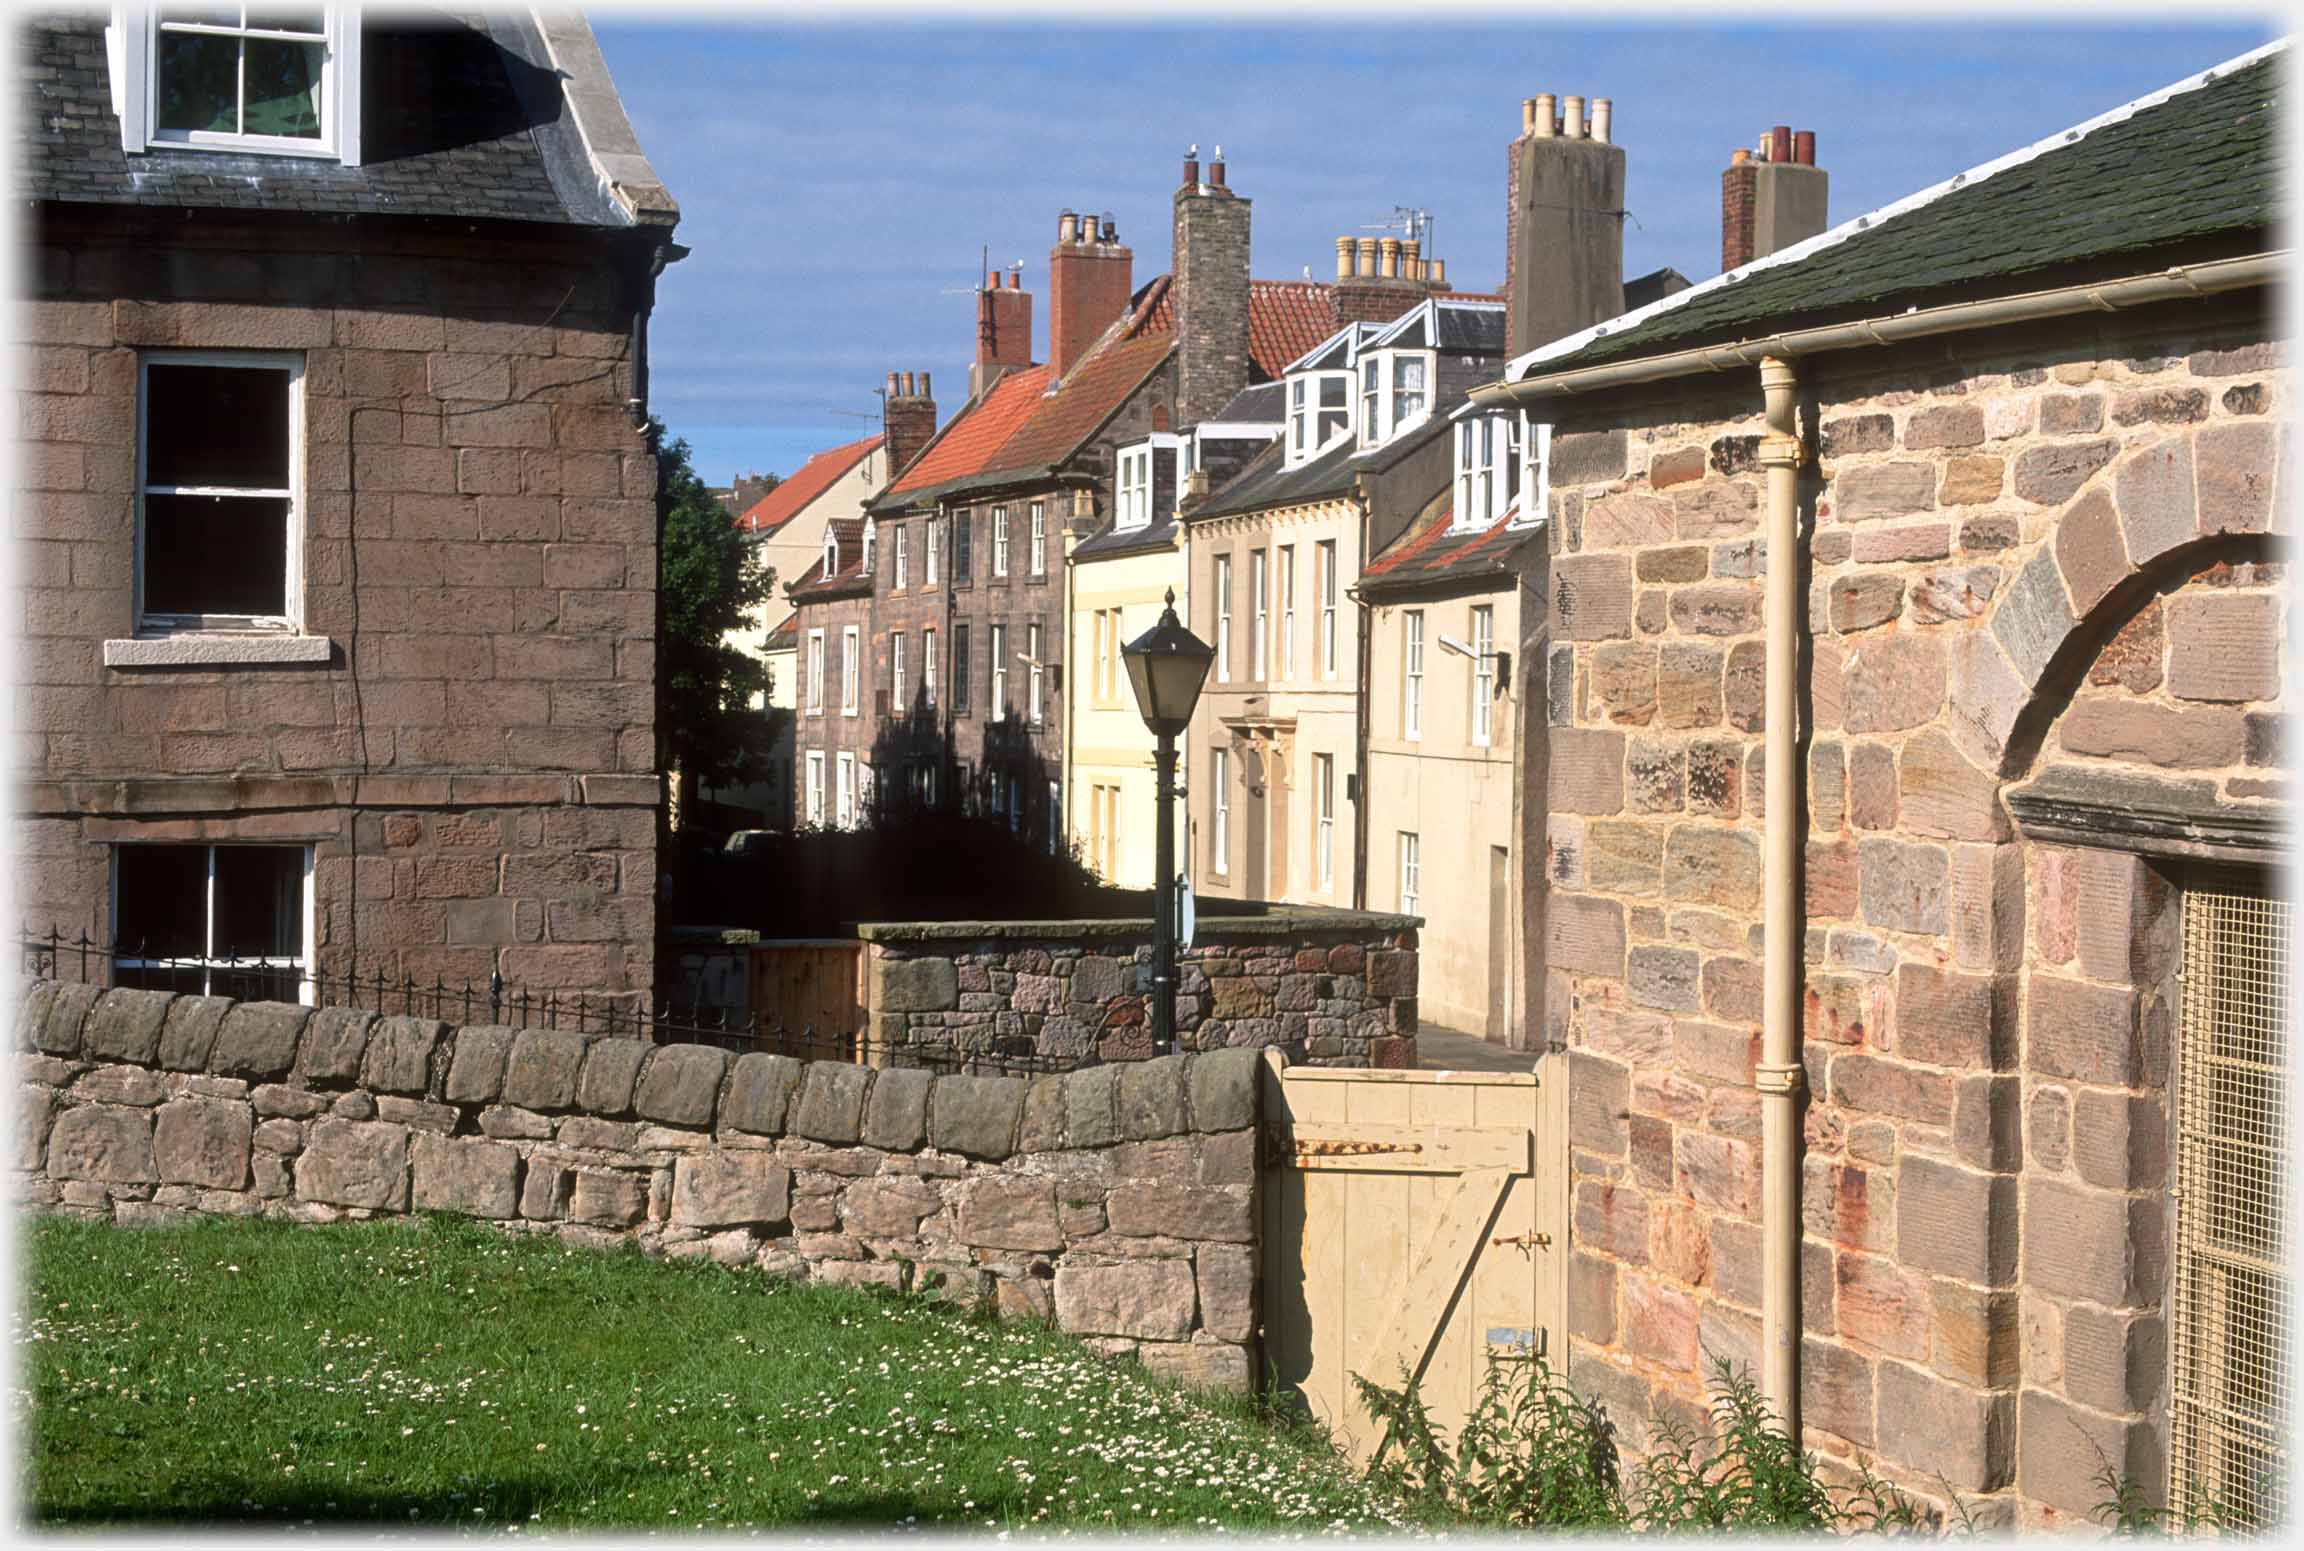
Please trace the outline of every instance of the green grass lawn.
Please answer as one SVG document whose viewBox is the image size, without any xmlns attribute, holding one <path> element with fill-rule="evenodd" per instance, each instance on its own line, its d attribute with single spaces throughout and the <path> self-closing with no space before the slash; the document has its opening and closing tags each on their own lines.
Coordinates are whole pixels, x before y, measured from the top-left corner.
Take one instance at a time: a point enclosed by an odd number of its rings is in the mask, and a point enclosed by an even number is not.
<svg viewBox="0 0 2304 1551">
<path fill-rule="evenodd" d="M 28 1494 L 36 1517 L 51 1524 L 180 1521 L 401 1524 L 538 1531 L 590 1526 L 737 1528 L 816 1524 L 992 1530 L 1346 1528 L 1381 1525 L 1380 1510 L 1317 1440 L 1271 1431 L 1241 1406 L 1186 1395 L 1044 1330 L 973 1320 L 914 1301 L 561 1246 L 445 1219 L 300 1228 L 224 1221 L 141 1231 L 49 1217 L 28 1230 L 28 1302 L 17 1320 L 19 1433 L 29 1442 Z"/>
</svg>

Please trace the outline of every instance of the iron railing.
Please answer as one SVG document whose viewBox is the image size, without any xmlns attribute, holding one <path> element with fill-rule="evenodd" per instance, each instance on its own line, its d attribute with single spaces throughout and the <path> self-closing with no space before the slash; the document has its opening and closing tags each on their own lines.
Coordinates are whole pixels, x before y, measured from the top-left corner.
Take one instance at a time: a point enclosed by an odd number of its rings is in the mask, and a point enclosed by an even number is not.
<svg viewBox="0 0 2304 1551">
<path fill-rule="evenodd" d="M 83 932 L 69 939 L 54 928 L 43 934 L 24 926 L 19 935 L 19 970 L 35 977 L 256 1001 L 280 1001 L 436 1019 L 448 1023 L 548 1029 L 667 1043 L 700 1043 L 730 1050 L 977 1075 L 1026 1075 L 1067 1071 L 1095 1060 L 1022 1050 L 869 1043 L 856 1035 L 762 1023 L 756 1012 L 651 1001 L 640 992 L 535 991 L 507 984 L 499 973 L 482 982 L 419 979 L 349 966 L 340 972 L 251 958 L 186 956 L 139 946 L 107 944 Z"/>
</svg>

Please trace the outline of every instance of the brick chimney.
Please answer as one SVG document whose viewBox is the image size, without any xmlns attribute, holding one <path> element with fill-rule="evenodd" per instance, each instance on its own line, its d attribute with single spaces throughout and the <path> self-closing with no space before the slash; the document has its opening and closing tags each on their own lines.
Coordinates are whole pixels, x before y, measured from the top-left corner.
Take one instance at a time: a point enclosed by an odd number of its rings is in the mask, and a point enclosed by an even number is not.
<svg viewBox="0 0 2304 1551">
<path fill-rule="evenodd" d="M 1011 270 L 1004 278 L 997 272 L 987 274 L 977 302 L 977 354 L 970 371 L 969 392 L 971 399 L 977 398 L 1007 371 L 1031 365 L 1032 327 L 1032 296 L 1020 289 L 1020 276 Z"/>
<path fill-rule="evenodd" d="M 1509 149 L 1506 278 L 1506 352 L 1515 355 L 1623 312 L 1622 229 L 1625 183 L 1624 151 L 1612 143 L 1612 102 L 1604 97 L 1592 100 L 1589 120 L 1584 97 L 1543 93 L 1523 101 L 1523 129 Z"/>
<path fill-rule="evenodd" d="M 888 374 L 884 406 L 884 448 L 890 482 L 935 435 L 937 416 L 928 373 L 892 372 Z"/>
<path fill-rule="evenodd" d="M 1791 246 L 1827 230 L 1828 174 L 1815 165 L 1815 138 L 1812 130 L 1795 133 L 1787 126 L 1775 126 L 1764 138 L 1758 152 L 1737 149 L 1722 177 L 1722 268 L 1724 272 Z"/>
<path fill-rule="evenodd" d="M 1173 265 L 1178 366 L 1175 424 L 1189 427 L 1213 416 L 1248 384 L 1251 202 L 1228 188 L 1223 153 L 1219 145 L 1202 181 L 1195 147 L 1184 163 L 1184 177 L 1173 199 Z"/>
<path fill-rule="evenodd" d="M 1100 229 L 1095 215 L 1061 212 L 1057 240 L 1050 254 L 1050 324 L 1049 361 L 1056 378 L 1067 375 L 1105 330 L 1125 313 L 1132 293 L 1132 251 L 1118 243 L 1113 226 L 1107 221 Z"/>
</svg>

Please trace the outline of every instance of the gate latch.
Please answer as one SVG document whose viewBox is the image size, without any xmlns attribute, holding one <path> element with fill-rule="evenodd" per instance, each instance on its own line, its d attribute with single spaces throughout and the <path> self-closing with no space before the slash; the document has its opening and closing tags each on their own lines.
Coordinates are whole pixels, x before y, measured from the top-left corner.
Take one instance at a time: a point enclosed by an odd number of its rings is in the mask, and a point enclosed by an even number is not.
<svg viewBox="0 0 2304 1551">
<path fill-rule="evenodd" d="M 1533 1247 L 1549 1248 L 1552 1242 L 1551 1235 L 1544 1233 L 1533 1232 L 1515 1236 L 1495 1237 L 1491 1242 L 1493 1247 L 1520 1247 L 1524 1252 Z"/>
</svg>

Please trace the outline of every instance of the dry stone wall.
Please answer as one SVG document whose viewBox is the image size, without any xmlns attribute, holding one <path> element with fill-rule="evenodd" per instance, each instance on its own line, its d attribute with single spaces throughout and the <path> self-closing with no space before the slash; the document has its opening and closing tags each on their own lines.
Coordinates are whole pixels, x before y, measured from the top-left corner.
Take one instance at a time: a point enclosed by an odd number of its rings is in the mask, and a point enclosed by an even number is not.
<svg viewBox="0 0 2304 1551">
<path fill-rule="evenodd" d="M 943 1075 L 540 1031 L 42 981 L 19 986 L 18 1194 L 31 1206 L 146 1224 L 204 1212 L 314 1223 L 440 1210 L 599 1247 L 623 1246 L 821 1281 L 905 1288 L 1056 1325 L 1179 1381 L 1245 1391 L 1256 1322 L 1255 1137 L 1258 1052 L 1246 1048 L 1093 1068 L 1037 1079 Z"/>
<path fill-rule="evenodd" d="M 2169 869 L 2110 842 L 2030 838 L 2011 810 L 2010 788 L 2052 781 L 2109 809 L 2155 805 L 2277 826 L 2282 798 L 2280 473 L 2287 372 L 2261 318 L 2195 307 L 2165 326 L 2131 318 L 1968 344 L 1951 367 L 1941 354 L 1870 352 L 1809 363 L 1820 462 L 1801 474 L 1814 571 L 1805 580 L 1805 833 L 1803 1395 L 1808 1442 L 1831 1458 L 1870 1463 L 1930 1497 L 1954 1488 L 1995 1524 L 2066 1525 L 2086 1519 L 2103 1458 L 2155 1489 L 2163 1479 Z M 1699 1415 L 1706 1353 L 1758 1366 L 1760 1289 L 1759 1102 L 1753 1083 L 1761 1015 L 1764 660 L 1759 393 L 1706 381 L 1564 422 L 1553 440 L 1554 640 L 1549 665 L 1548 1034 L 1568 1047 L 1573 1178 L 1572 1371 L 1639 1443 L 1649 1417 Z"/>
<path fill-rule="evenodd" d="M 1150 922 L 1066 922 L 869 924 L 859 930 L 867 941 L 875 1039 L 885 1048 L 932 1048 L 1066 1059 L 1138 1060 L 1152 1053 L 1149 1004 L 1152 952 Z M 1195 946 L 1178 956 L 1177 1045 L 1185 1051 L 1275 1047 L 1299 1063 L 1410 1068 L 1416 1064 L 1418 947 L 1413 917 L 1304 909 L 1244 920 L 1203 922 Z"/>
</svg>

